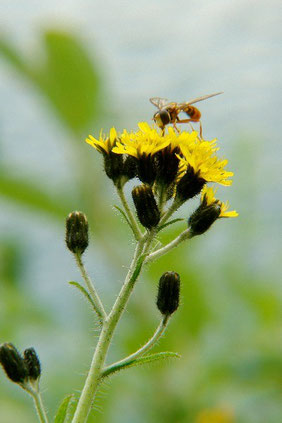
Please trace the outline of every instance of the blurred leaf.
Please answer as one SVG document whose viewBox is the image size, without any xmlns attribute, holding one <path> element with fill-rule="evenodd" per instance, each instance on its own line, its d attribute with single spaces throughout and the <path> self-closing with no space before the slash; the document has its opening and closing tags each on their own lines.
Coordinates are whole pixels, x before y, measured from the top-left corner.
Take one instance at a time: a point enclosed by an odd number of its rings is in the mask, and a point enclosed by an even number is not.
<svg viewBox="0 0 282 423">
<path fill-rule="evenodd" d="M 157 353 L 138 358 L 129 362 L 119 365 L 118 364 L 108 368 L 103 374 L 103 378 L 111 375 L 119 371 L 133 367 L 136 367 L 141 365 L 148 364 L 162 360 L 164 360 L 172 358 L 180 358 L 182 357 L 178 354 L 173 352 L 159 352 L 161 353 Z"/>
<path fill-rule="evenodd" d="M 33 209 L 36 211 L 42 211 L 60 219 L 68 214 L 71 209 L 71 201 L 61 194 L 56 197 L 45 192 L 36 184 L 22 179 L 18 179 L 4 172 L 0 173 L 0 195 L 21 205 L 23 205 Z"/>
<path fill-rule="evenodd" d="M 28 77 L 31 82 L 36 85 L 50 102 L 54 110 L 60 117 L 63 122 L 77 135 L 89 129 L 94 120 L 97 120 L 100 113 L 99 94 L 100 80 L 98 72 L 82 43 L 72 35 L 67 32 L 55 31 L 47 31 L 44 35 L 45 58 L 40 64 L 39 59 L 39 54 L 35 54 L 36 61 L 34 64 L 21 57 L 20 53 L 6 40 L 0 40 L 0 53 L 23 77 Z"/>
<path fill-rule="evenodd" d="M 73 394 L 71 394 L 64 399 L 60 405 L 54 420 L 54 423 L 67 423 L 71 422 L 71 420 L 74 414 L 77 402 Z"/>
</svg>

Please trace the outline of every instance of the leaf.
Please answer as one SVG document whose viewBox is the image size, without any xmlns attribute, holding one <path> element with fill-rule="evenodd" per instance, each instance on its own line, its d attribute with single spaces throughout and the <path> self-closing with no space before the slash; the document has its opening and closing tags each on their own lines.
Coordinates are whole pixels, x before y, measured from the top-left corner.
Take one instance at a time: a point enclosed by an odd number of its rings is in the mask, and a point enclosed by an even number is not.
<svg viewBox="0 0 282 423">
<path fill-rule="evenodd" d="M 47 213 L 56 218 L 62 219 L 69 213 L 71 201 L 66 198 L 64 200 L 64 195 L 52 196 L 43 191 L 41 187 L 22 178 L 17 179 L 4 171 L 0 173 L 0 195 L 21 205 L 26 206 L 37 211 L 42 211 Z"/>
<path fill-rule="evenodd" d="M 63 122 L 70 129 L 77 135 L 84 133 L 92 127 L 94 121 L 98 121 L 103 113 L 101 109 L 100 76 L 98 71 L 94 65 L 92 59 L 83 45 L 75 36 L 69 33 L 56 30 L 44 32 L 43 41 L 44 54 L 38 54 L 38 52 L 34 52 L 34 61 L 24 58 L 10 42 L 5 39 L 0 40 L 0 53 L 13 68 L 26 78 L 41 91 L 49 101 L 53 109 Z"/>
<path fill-rule="evenodd" d="M 96 314 L 96 308 L 94 303 L 90 295 L 86 289 L 81 285 L 77 282 L 73 281 L 70 281 L 69 284 L 76 287 L 83 295 L 89 302 L 90 303 L 92 308 L 93 308 L 95 312 Z"/>
<path fill-rule="evenodd" d="M 167 359 L 174 358 L 180 358 L 182 357 L 178 354 L 173 352 L 159 352 L 161 353 L 157 353 L 144 356 L 120 365 L 116 365 L 110 366 L 106 368 L 102 375 L 103 378 L 113 374 L 119 371 L 133 367 L 136 367 L 142 365 L 148 364 Z"/>
<path fill-rule="evenodd" d="M 118 206 L 116 205 L 114 205 L 114 209 L 115 207 L 122 215 L 125 219 L 128 225 L 129 225 L 133 232 L 134 232 L 131 224 L 127 217 L 126 213 Z"/>
<path fill-rule="evenodd" d="M 163 225 L 162 225 L 158 228 L 158 232 L 165 228 L 166 227 L 179 221 L 183 221 L 185 219 L 181 218 L 177 218 L 175 219 L 174 219 L 168 222 Z"/>
<path fill-rule="evenodd" d="M 74 396 L 75 395 L 71 394 L 64 398 L 64 399 L 60 405 L 54 420 L 54 423 L 70 423 L 75 411 L 77 401 Z"/>
</svg>

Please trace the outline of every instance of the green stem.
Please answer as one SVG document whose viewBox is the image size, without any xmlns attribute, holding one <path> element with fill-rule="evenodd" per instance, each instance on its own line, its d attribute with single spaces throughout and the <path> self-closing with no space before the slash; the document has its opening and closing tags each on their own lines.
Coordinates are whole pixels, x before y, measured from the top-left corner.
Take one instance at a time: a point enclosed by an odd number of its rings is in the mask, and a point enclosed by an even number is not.
<svg viewBox="0 0 282 423">
<path fill-rule="evenodd" d="M 24 389 L 31 395 L 34 401 L 35 406 L 36 410 L 40 423 L 48 423 L 48 419 L 47 416 L 42 400 L 41 396 L 38 390 L 36 389 L 34 389 L 30 386 L 24 385 L 23 388 Z"/>
<path fill-rule="evenodd" d="M 188 228 L 172 241 L 163 247 L 148 255 L 146 259 L 145 260 L 144 264 L 146 264 L 153 261 L 167 253 L 178 246 L 179 244 L 188 239 L 191 238 L 191 234 L 189 228 Z"/>
<path fill-rule="evenodd" d="M 162 226 L 170 217 L 181 205 L 182 204 L 178 201 L 176 200 L 175 199 L 169 209 L 165 212 L 161 219 L 159 223 L 159 226 Z"/>
<path fill-rule="evenodd" d="M 76 261 L 81 273 L 87 287 L 90 295 L 93 301 L 94 307 L 95 305 L 95 310 L 98 316 L 101 323 L 102 325 L 104 320 L 105 320 L 107 315 L 104 309 L 103 305 L 97 292 L 96 291 L 94 286 L 86 271 L 86 270 L 82 261 L 81 254 L 77 253 L 75 256 Z"/>
<path fill-rule="evenodd" d="M 119 196 L 126 213 L 128 218 L 133 232 L 136 240 L 138 241 L 141 240 L 142 236 L 142 234 L 140 230 L 136 220 L 128 204 L 122 187 L 117 186 L 117 192 Z"/>
<path fill-rule="evenodd" d="M 145 234 L 137 244 L 132 262 L 129 269 L 124 283 L 110 313 L 105 320 L 92 361 L 88 375 L 75 412 L 72 423 L 85 423 L 91 409 L 97 389 L 101 380 L 102 370 L 113 335 L 113 334 L 118 322 L 122 315 L 132 291 L 140 273 L 145 257 L 145 255 L 150 245 L 148 242 L 149 235 Z"/>
<path fill-rule="evenodd" d="M 103 369 L 102 377 L 108 376 L 110 374 L 125 366 L 138 358 L 143 355 L 151 349 L 158 341 L 163 334 L 168 324 L 169 319 L 170 315 L 165 315 L 167 316 L 164 316 L 154 334 L 148 341 L 148 342 L 139 349 L 134 353 L 119 361 L 108 366 Z"/>
</svg>

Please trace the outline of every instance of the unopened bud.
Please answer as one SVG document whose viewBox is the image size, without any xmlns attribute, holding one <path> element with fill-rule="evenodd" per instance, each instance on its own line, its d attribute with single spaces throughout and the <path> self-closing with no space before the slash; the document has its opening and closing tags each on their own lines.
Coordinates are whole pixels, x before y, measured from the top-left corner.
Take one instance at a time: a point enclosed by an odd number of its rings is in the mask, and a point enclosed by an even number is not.
<svg viewBox="0 0 282 423">
<path fill-rule="evenodd" d="M 188 166 L 188 167 L 185 174 L 184 175 L 180 180 L 177 185 L 176 192 L 176 198 L 182 203 L 192 198 L 201 192 L 202 189 L 206 182 L 203 178 L 200 177 L 198 172 L 195 173 L 195 172 L 192 166 Z"/>
<path fill-rule="evenodd" d="M 211 226 L 219 217 L 221 210 L 220 203 L 215 202 L 207 206 L 200 205 L 192 214 L 188 220 L 188 225 L 190 226 L 190 230 L 191 236 L 201 235 L 208 230 Z"/>
<path fill-rule="evenodd" d="M 33 380 L 35 380 L 39 378 L 41 374 L 41 367 L 39 359 L 34 348 L 29 348 L 24 351 L 23 356 L 24 356 L 24 360 L 28 373 L 28 377 Z"/>
<path fill-rule="evenodd" d="M 136 187 L 132 191 L 132 195 L 139 221 L 145 227 L 149 229 L 153 228 L 159 223 L 160 219 L 160 212 L 159 210 L 151 188 L 149 185 L 141 185 Z"/>
<path fill-rule="evenodd" d="M 157 299 L 157 306 L 160 312 L 164 315 L 170 315 L 176 311 L 179 305 L 180 285 L 180 277 L 178 273 L 171 271 L 163 274 L 160 279 L 159 283 Z"/>
<path fill-rule="evenodd" d="M 8 378 L 12 381 L 16 383 L 23 383 L 27 380 L 28 376 L 28 371 L 24 360 L 18 351 L 13 344 L 9 343 L 5 343 L 0 346 L 0 362 Z"/>
<path fill-rule="evenodd" d="M 88 222 L 85 214 L 78 211 L 74 211 L 67 216 L 66 223 L 66 243 L 68 248 L 71 252 L 76 253 L 83 254 L 88 245 Z"/>
</svg>

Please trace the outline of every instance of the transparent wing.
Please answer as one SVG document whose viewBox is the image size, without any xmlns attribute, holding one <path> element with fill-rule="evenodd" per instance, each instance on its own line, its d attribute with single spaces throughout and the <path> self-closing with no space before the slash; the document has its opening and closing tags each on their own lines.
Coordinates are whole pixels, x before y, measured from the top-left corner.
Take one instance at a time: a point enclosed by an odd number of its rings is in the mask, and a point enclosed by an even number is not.
<svg viewBox="0 0 282 423">
<path fill-rule="evenodd" d="M 192 104 L 202 101 L 215 96 L 222 94 L 224 92 L 218 92 L 216 93 L 215 93 L 199 97 L 187 102 L 181 103 L 178 104 L 179 107 L 182 107 L 186 105 L 186 106 Z"/>
<path fill-rule="evenodd" d="M 161 109 L 168 104 L 169 104 L 168 100 L 166 98 L 154 97 L 149 99 L 151 103 L 157 107 L 159 109 Z"/>
</svg>

